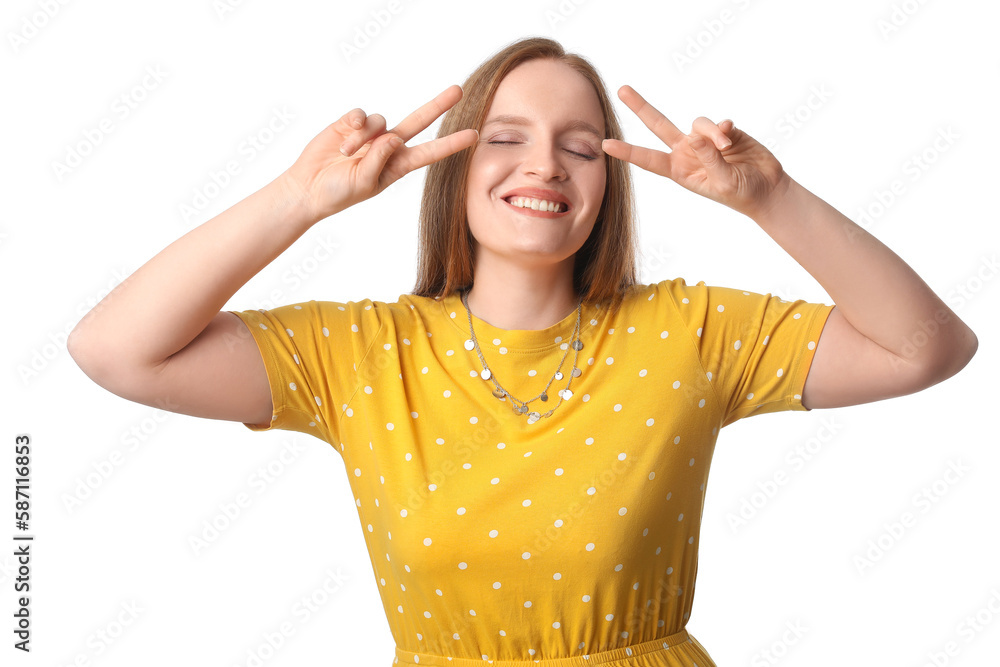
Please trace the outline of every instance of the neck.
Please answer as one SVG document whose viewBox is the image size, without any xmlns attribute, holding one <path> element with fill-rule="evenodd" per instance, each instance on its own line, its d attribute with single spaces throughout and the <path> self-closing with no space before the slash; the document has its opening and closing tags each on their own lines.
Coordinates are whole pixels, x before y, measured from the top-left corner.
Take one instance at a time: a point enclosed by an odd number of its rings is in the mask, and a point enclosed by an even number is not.
<svg viewBox="0 0 1000 667">
<path fill-rule="evenodd" d="M 575 311 L 579 303 L 579 296 L 573 288 L 573 256 L 558 264 L 539 267 L 505 264 L 501 267 L 484 256 L 477 258 L 473 286 L 469 291 L 467 300 L 469 309 L 473 315 L 495 327 L 508 330 L 541 330 L 556 324 Z"/>
</svg>

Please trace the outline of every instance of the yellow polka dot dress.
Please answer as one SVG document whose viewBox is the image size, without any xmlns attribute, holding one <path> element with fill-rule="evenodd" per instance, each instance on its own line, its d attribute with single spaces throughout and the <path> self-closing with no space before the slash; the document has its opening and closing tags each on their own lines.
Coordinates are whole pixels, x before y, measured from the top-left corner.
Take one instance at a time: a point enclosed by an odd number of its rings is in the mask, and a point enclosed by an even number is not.
<svg viewBox="0 0 1000 667">
<path fill-rule="evenodd" d="M 719 430 L 740 418 L 771 412 L 805 409 L 800 398 L 814 351 L 832 306 L 699 284 L 690 287 L 679 278 L 632 288 L 620 310 L 584 304 L 580 328 L 579 374 L 552 415 L 532 423 L 494 395 L 475 350 L 467 350 L 468 319 L 458 291 L 439 299 L 402 294 L 397 302 L 306 302 L 265 310 L 231 311 L 243 320 L 260 348 L 275 408 L 270 424 L 245 426 L 253 430 L 285 429 L 310 434 L 331 444 L 343 459 L 389 626 L 396 644 L 394 664 L 450 667 L 495 666 L 716 667 L 706 649 L 684 629 L 691 615 L 698 562 L 699 532 L 711 459 Z M 565 353 L 564 380 L 550 385 L 547 402 L 533 401 L 528 408 L 543 413 L 557 404 L 572 373 L 575 312 L 545 330 L 503 330 L 473 316 L 472 321 L 484 358 L 500 384 L 521 401 L 540 395 Z"/>
</svg>

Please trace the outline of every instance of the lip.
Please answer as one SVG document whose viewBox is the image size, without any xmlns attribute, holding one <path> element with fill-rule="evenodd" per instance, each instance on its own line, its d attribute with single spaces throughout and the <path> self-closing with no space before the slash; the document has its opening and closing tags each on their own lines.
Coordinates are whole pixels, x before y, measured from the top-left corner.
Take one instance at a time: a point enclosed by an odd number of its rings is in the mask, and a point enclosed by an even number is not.
<svg viewBox="0 0 1000 667">
<path fill-rule="evenodd" d="M 501 200 L 509 207 L 525 214 L 543 217 L 558 217 L 566 214 L 573 208 L 568 199 L 563 195 L 555 191 L 551 190 L 532 187 L 523 187 L 513 189 L 502 195 Z M 517 207 L 506 201 L 508 198 L 516 196 L 534 198 L 563 203 L 565 210 L 561 212 L 537 211 L 533 209 Z"/>
</svg>

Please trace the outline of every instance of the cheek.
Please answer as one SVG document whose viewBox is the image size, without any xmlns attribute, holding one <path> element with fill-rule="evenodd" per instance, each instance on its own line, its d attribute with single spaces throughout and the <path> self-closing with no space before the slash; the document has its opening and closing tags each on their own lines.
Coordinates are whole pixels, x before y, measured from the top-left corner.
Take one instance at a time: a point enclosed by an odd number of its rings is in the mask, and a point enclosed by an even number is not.
<svg viewBox="0 0 1000 667">
<path fill-rule="evenodd" d="M 590 176 L 587 183 L 588 195 L 592 207 L 596 210 L 600 208 L 605 193 L 607 178 L 603 167 L 598 171 Z"/>
<path fill-rule="evenodd" d="M 488 215 L 492 194 L 498 186 L 496 178 L 496 165 L 480 152 L 474 156 L 470 166 L 467 178 L 467 201 L 466 205 L 467 219 L 470 230 L 474 232 L 482 225 L 481 219 L 483 215 Z"/>
<path fill-rule="evenodd" d="M 470 186 L 488 189 L 498 187 L 509 170 L 501 156 L 481 151 L 475 155 L 470 166 L 469 180 Z"/>
</svg>

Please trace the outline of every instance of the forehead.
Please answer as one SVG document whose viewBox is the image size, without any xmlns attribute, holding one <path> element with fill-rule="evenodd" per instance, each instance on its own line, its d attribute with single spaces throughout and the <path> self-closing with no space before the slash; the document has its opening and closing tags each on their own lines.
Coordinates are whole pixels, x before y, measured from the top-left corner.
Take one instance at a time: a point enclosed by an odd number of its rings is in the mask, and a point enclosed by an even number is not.
<svg viewBox="0 0 1000 667">
<path fill-rule="evenodd" d="M 597 94 L 591 82 L 580 73 L 561 62 L 549 59 L 536 59 L 521 64 L 508 73 L 498 86 L 487 114 L 486 123 L 500 116 L 520 116 L 533 122 L 552 123 L 582 121 L 589 123 L 600 129 L 604 127 L 604 120 Z"/>
</svg>

